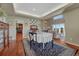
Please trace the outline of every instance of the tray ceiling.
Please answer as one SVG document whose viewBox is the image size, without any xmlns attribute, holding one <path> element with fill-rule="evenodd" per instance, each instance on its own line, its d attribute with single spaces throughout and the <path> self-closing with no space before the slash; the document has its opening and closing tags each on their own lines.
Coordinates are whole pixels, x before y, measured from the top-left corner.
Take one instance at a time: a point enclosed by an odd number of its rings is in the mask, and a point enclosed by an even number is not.
<svg viewBox="0 0 79 59">
<path fill-rule="evenodd" d="M 61 7 L 62 7 L 67 4 L 61 3 L 17 3 L 13 4 L 14 6 L 15 12 L 18 13 L 22 14 L 29 15 L 37 17 L 41 17 L 46 15 L 52 12 L 53 12 Z"/>
</svg>

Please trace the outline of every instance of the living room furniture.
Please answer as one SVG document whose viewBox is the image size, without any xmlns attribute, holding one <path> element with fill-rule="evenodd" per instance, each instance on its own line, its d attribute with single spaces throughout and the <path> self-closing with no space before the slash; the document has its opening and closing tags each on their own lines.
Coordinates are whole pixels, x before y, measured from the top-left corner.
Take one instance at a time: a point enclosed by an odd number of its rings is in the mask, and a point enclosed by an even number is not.
<svg viewBox="0 0 79 59">
<path fill-rule="evenodd" d="M 29 32 L 29 36 L 30 42 L 30 49 L 31 47 L 31 40 L 37 41 L 37 33 L 31 32 Z"/>
<path fill-rule="evenodd" d="M 52 38 L 52 34 L 51 33 L 43 32 L 38 32 L 37 35 L 37 42 L 39 43 L 43 43 L 43 49 L 45 45 L 45 43 L 52 41 L 53 41 Z"/>
<path fill-rule="evenodd" d="M 29 32 L 29 36 L 30 40 L 33 40 L 39 43 L 43 43 L 43 49 L 45 45 L 45 43 L 52 41 L 53 43 L 52 37 L 52 33 L 42 32 L 33 33 L 35 32 Z M 30 41 L 30 45 L 31 47 L 31 43 Z"/>
</svg>

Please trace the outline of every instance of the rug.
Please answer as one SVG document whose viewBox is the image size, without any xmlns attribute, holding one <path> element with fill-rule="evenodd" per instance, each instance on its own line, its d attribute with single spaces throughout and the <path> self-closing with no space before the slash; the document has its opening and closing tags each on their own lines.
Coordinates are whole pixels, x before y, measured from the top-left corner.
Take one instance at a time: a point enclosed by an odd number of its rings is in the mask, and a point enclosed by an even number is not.
<svg viewBox="0 0 79 59">
<path fill-rule="evenodd" d="M 73 56 L 75 54 L 75 50 L 71 48 L 58 45 L 58 44 L 53 43 L 53 44 L 52 46 L 52 41 L 47 43 L 45 43 L 45 48 L 43 50 L 43 43 L 39 43 L 35 41 L 31 41 L 31 50 L 30 47 L 30 41 L 25 39 L 26 40 L 23 40 L 25 52 L 27 56 Z"/>
<path fill-rule="evenodd" d="M 39 56 L 56 56 L 60 54 L 61 52 L 65 50 L 65 48 L 61 46 L 54 44 L 52 46 L 52 41 L 47 43 L 45 43 L 45 47 L 43 49 L 43 43 L 37 43 L 37 42 L 32 40 L 31 43 L 31 49 L 33 49 L 34 50 L 36 55 Z"/>
</svg>

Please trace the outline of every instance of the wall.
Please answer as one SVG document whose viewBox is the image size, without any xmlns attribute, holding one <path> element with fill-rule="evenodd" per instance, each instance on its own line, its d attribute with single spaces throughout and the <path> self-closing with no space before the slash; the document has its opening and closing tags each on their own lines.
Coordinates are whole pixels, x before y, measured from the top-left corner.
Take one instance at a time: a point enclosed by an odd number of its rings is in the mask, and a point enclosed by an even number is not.
<svg viewBox="0 0 79 59">
<path fill-rule="evenodd" d="M 41 20 L 34 18 L 29 17 L 31 18 L 20 17 L 16 16 L 17 17 L 11 16 L 7 16 L 6 19 L 6 21 L 9 25 L 9 36 L 13 38 L 11 39 L 14 40 L 16 39 L 16 23 L 20 23 L 23 24 L 23 38 L 26 38 L 28 36 L 28 32 L 30 28 L 30 25 L 37 25 L 39 30 L 41 30 L 41 25 L 42 27 L 41 22 Z"/>
<path fill-rule="evenodd" d="M 65 21 L 65 25 L 66 35 L 66 40 L 72 43 L 77 44 L 79 45 L 79 8 L 72 10 L 65 12 L 64 11 L 64 15 L 65 19 L 64 17 Z"/>
<path fill-rule="evenodd" d="M 49 28 L 53 29 L 52 28 L 53 19 L 51 18 L 48 19 L 46 19 L 42 20 L 42 29 L 45 30 Z"/>
<path fill-rule="evenodd" d="M 10 40 L 15 40 L 16 38 L 16 25 L 15 18 L 11 16 L 7 16 L 9 17 L 6 17 L 6 21 L 9 25 L 9 34 Z"/>
<path fill-rule="evenodd" d="M 25 18 L 24 25 L 24 32 L 23 30 L 24 34 L 24 38 L 25 37 L 27 36 L 30 29 L 30 25 L 37 25 L 39 30 L 41 31 L 42 29 L 41 30 L 42 25 L 41 24 L 41 20 L 39 19 L 31 18 L 27 18 L 26 20 Z"/>
<path fill-rule="evenodd" d="M 53 20 L 53 24 L 60 24 L 65 22 L 65 20 L 63 19 L 59 19 L 61 20 Z"/>
<path fill-rule="evenodd" d="M 16 38 L 16 23 L 20 23 L 23 24 L 23 38 L 26 38 L 28 35 L 30 27 L 30 25 L 37 25 L 39 30 L 42 30 L 41 26 L 42 28 L 42 24 L 40 23 L 42 23 L 40 19 L 33 18 L 29 17 L 31 18 L 20 17 L 16 16 L 18 17 L 12 16 L 8 16 L 6 17 L 0 17 L 0 21 L 2 21 L 9 24 L 9 36 L 11 40 L 15 40 Z"/>
</svg>

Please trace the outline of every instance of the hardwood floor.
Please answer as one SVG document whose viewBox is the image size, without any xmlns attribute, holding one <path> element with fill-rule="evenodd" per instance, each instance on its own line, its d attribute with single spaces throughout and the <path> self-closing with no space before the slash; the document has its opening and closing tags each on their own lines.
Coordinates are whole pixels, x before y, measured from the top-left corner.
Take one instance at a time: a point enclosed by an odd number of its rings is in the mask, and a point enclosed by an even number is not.
<svg viewBox="0 0 79 59">
<path fill-rule="evenodd" d="M 65 45 L 65 41 L 61 41 L 60 39 L 54 39 L 54 41 L 53 39 L 54 43 L 61 45 Z"/>
<path fill-rule="evenodd" d="M 72 44 L 68 42 L 62 41 L 60 39 L 56 39 L 53 41 L 57 44 L 61 45 L 65 45 L 71 48 L 75 49 L 76 53 L 75 51 L 75 56 L 79 56 L 79 46 Z"/>
<path fill-rule="evenodd" d="M 16 50 L 17 54 L 17 55 L 22 56 L 26 55 L 25 54 L 23 45 L 23 41 L 22 34 L 18 33 L 17 34 L 16 46 L 17 45 L 16 47 L 17 51 Z"/>
<path fill-rule="evenodd" d="M 16 35 L 16 39 L 18 40 L 10 40 L 9 47 L 8 46 L 4 47 L 6 48 L 1 51 L 0 52 L 0 56 L 25 56 L 25 54 L 23 45 L 22 38 L 23 40 L 22 35 L 23 34 L 17 33 Z M 56 39 L 53 41 L 57 44 L 64 45 L 65 43 L 66 42 Z M 76 55 L 79 56 L 79 50 Z M 72 44 L 71 46 L 69 45 L 67 45 L 70 46 L 71 48 Z"/>
<path fill-rule="evenodd" d="M 10 40 L 9 49 L 6 45 L 5 49 L 4 49 L 0 52 L 0 56 L 24 56 L 25 55 L 23 46 L 22 39 L 22 34 L 18 33 L 16 39 L 18 40 Z"/>
<path fill-rule="evenodd" d="M 79 45 L 74 44 L 69 42 L 65 42 L 67 43 L 65 44 L 71 48 L 75 49 L 76 51 L 75 55 L 78 56 L 79 56 Z"/>
<path fill-rule="evenodd" d="M 9 48 L 6 46 L 0 53 L 1 56 L 12 56 L 16 55 L 16 50 L 14 49 L 16 49 L 15 45 L 16 45 L 15 41 L 11 41 L 13 42 L 10 42 Z"/>
</svg>

